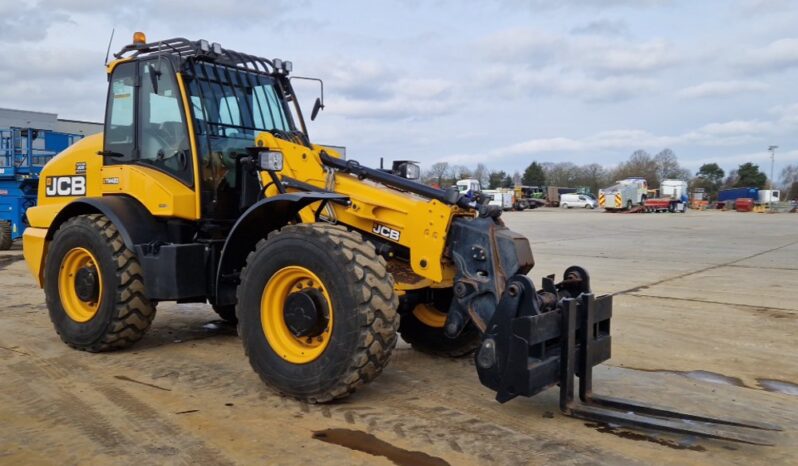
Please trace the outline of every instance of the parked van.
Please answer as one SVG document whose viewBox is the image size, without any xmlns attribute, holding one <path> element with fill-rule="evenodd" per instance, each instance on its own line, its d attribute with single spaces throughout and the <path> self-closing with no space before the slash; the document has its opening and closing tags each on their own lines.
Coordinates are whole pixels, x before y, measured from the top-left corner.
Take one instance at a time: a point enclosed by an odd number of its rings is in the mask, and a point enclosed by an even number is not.
<svg viewBox="0 0 798 466">
<path fill-rule="evenodd" d="M 569 193 L 560 195 L 560 207 L 567 208 L 577 207 L 578 208 L 586 208 L 595 209 L 597 206 L 597 201 L 591 196 L 584 194 Z"/>
</svg>

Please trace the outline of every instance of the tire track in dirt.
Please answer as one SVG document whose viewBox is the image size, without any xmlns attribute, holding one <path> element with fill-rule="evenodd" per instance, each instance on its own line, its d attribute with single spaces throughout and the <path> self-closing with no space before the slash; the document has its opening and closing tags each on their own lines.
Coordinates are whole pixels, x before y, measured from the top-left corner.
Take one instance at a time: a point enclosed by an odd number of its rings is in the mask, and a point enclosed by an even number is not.
<svg viewBox="0 0 798 466">
<path fill-rule="evenodd" d="M 75 377 L 85 378 L 92 371 L 75 363 L 73 359 L 62 357 L 53 362 L 35 358 L 32 364 L 16 364 L 10 366 L 20 380 L 20 392 L 25 394 L 19 400 L 24 410 L 31 413 L 38 413 L 48 430 L 66 424 L 79 431 L 92 443 L 100 445 L 99 452 L 115 456 L 146 455 L 173 456 L 183 464 L 233 464 L 219 452 L 209 447 L 203 441 L 187 433 L 161 416 L 152 408 L 120 388 L 95 381 L 102 377 L 91 377 L 95 380 L 92 384 L 75 383 Z M 24 381 L 48 379 L 52 384 L 39 385 L 50 390 L 33 389 Z M 101 409 L 98 402 L 101 394 L 116 410 Z M 95 404 L 86 402 L 71 393 L 89 391 L 87 395 Z"/>
<path fill-rule="evenodd" d="M 53 455 L 61 457 L 65 451 L 73 451 L 81 449 L 64 448 L 65 441 L 62 436 L 53 432 L 62 432 L 64 428 L 74 432 L 73 438 L 80 439 L 76 444 L 88 443 L 96 448 L 89 456 L 100 454 L 117 457 L 127 454 L 129 445 L 134 444 L 130 438 L 120 430 L 98 410 L 75 395 L 48 384 L 29 384 L 27 380 L 36 381 L 47 378 L 46 373 L 31 365 L 12 364 L 7 367 L 13 372 L 6 377 L 13 389 L 13 393 L 3 392 L 4 403 L 12 404 L 28 416 L 37 420 L 36 426 L 19 432 L 22 437 L 38 437 L 53 438 L 53 442 L 42 442 L 42 448 L 47 451 L 51 445 Z M 66 463 L 76 463 L 80 461 L 78 457 L 64 458 Z"/>
<path fill-rule="evenodd" d="M 323 422 L 342 422 L 375 434 L 387 433 L 417 444 L 433 444 L 439 448 L 474 457 L 486 462 L 525 463 L 534 457 L 546 462 L 577 464 L 593 464 L 597 456 L 629 464 L 629 458 L 614 455 L 610 452 L 573 443 L 561 437 L 520 431 L 480 419 L 490 419 L 496 414 L 489 409 L 481 410 L 479 415 L 439 406 L 430 408 L 427 403 L 445 404 L 453 402 L 438 386 L 425 387 L 409 375 L 391 378 L 391 392 L 404 394 L 399 396 L 376 395 L 368 387 L 364 388 L 365 396 L 356 396 L 354 401 L 325 405 L 310 405 L 274 394 L 261 384 L 247 366 L 233 363 L 223 364 L 182 358 L 165 360 L 156 356 L 137 355 L 112 364 L 117 371 L 142 373 L 142 367 L 147 367 L 141 380 L 150 380 L 177 393 L 190 392 L 204 398 L 229 400 L 252 409 L 276 410 L 281 416 L 311 417 Z M 453 361 L 465 371 L 474 371 L 470 361 Z M 112 358 L 106 358 L 99 365 L 110 365 Z M 149 422 L 159 422 L 153 414 Z M 475 405 L 466 402 L 470 411 Z M 108 399 L 115 398 L 106 392 Z"/>
<path fill-rule="evenodd" d="M 162 416 L 153 408 L 126 391 L 117 387 L 102 384 L 97 387 L 97 391 L 105 397 L 108 401 L 117 406 L 127 415 L 125 420 L 147 439 L 148 444 L 145 448 L 148 452 L 163 455 L 173 455 L 184 460 L 184 464 L 193 465 L 209 464 L 216 465 L 234 464 L 223 456 L 221 452 L 206 445 L 204 441 L 195 437 L 169 421 Z"/>
</svg>

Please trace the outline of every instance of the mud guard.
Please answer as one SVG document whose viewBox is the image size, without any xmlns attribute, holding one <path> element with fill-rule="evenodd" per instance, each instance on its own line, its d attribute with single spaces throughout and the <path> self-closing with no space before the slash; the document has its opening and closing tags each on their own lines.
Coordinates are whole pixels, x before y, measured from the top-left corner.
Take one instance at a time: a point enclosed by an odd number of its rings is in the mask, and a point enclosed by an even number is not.
<svg viewBox="0 0 798 466">
<path fill-rule="evenodd" d="M 248 254 L 255 249 L 257 242 L 267 237 L 268 233 L 277 229 L 297 219 L 300 211 L 313 203 L 321 202 L 320 212 L 326 202 L 347 202 L 348 198 L 338 194 L 323 192 L 303 192 L 282 194 L 263 199 L 250 207 L 240 216 L 227 236 L 219 260 L 219 267 L 217 268 L 214 304 L 219 305 L 227 305 L 236 304 L 235 291 L 238 281 L 238 274 L 245 263 Z"/>
<path fill-rule="evenodd" d="M 166 231 L 163 224 L 157 221 L 155 217 L 138 201 L 131 197 L 124 195 L 110 195 L 108 196 L 79 198 L 66 205 L 56 216 L 48 228 L 47 240 L 51 240 L 53 236 L 63 222 L 77 215 L 100 213 L 104 215 L 115 225 L 127 247 L 131 250 L 138 244 L 161 240 L 166 241 Z"/>
</svg>

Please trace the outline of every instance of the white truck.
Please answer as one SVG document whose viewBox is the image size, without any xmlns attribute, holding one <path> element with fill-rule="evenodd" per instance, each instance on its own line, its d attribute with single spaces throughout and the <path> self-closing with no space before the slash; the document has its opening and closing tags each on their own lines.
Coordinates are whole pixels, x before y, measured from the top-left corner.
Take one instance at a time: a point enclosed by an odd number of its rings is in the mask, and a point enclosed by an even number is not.
<svg viewBox="0 0 798 466">
<path fill-rule="evenodd" d="M 669 180 L 663 180 L 660 186 L 660 198 L 681 199 L 683 195 L 688 195 L 688 185 L 687 181 L 671 179 Z"/>
<path fill-rule="evenodd" d="M 489 196 L 489 205 L 494 205 L 504 210 L 512 210 L 514 206 L 514 192 L 507 190 L 484 190 L 481 192 L 485 195 Z"/>
<path fill-rule="evenodd" d="M 476 194 L 482 192 L 481 186 L 479 180 L 475 179 L 464 179 L 456 182 L 456 186 L 460 194 L 464 195 L 470 199 L 474 199 Z"/>
<path fill-rule="evenodd" d="M 628 178 L 617 182 L 613 186 L 599 190 L 599 206 L 608 210 L 613 210 L 630 209 L 637 205 L 643 205 L 647 196 L 648 190 L 647 181 L 643 178 Z"/>
<path fill-rule="evenodd" d="M 758 191 L 758 198 L 756 201 L 761 204 L 766 204 L 775 203 L 780 201 L 780 190 L 768 190 L 762 189 Z"/>
</svg>

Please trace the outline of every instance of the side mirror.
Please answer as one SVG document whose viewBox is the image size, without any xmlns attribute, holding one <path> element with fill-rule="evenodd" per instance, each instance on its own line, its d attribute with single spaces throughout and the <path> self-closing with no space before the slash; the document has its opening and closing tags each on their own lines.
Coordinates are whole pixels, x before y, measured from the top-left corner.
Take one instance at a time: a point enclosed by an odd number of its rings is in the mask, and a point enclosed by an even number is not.
<svg viewBox="0 0 798 466">
<path fill-rule="evenodd" d="M 311 121 L 314 121 L 318 115 L 319 111 L 324 109 L 324 106 L 321 101 L 318 97 L 315 101 L 314 106 L 311 113 Z"/>
</svg>

